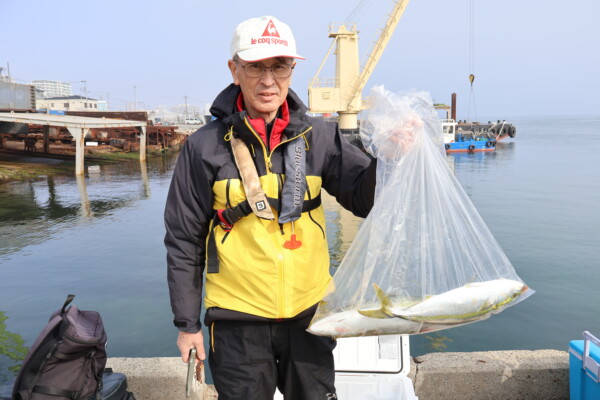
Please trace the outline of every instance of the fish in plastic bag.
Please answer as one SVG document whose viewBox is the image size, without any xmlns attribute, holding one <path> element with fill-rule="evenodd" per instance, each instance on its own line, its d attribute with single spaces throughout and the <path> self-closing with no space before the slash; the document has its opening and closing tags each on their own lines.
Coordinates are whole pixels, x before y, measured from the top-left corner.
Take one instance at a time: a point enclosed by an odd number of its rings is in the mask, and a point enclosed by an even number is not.
<svg viewBox="0 0 600 400">
<path fill-rule="evenodd" d="M 346 337 L 367 336 L 404 333 L 404 334 L 429 332 L 451 327 L 451 325 L 433 324 L 411 321 L 407 319 L 390 317 L 382 318 L 374 318 L 363 315 L 360 310 L 353 309 L 328 315 L 312 323 L 308 329 L 308 331 L 316 335 L 323 336 L 329 336 L 337 338 Z"/>
<path fill-rule="evenodd" d="M 377 181 L 374 206 L 362 225 L 335 274 L 329 288 L 307 330 L 317 335 L 339 337 L 391 334 L 416 334 L 454 327 L 482 320 L 520 302 L 534 293 L 520 278 L 481 217 L 445 162 L 441 133 L 441 125 L 428 92 L 392 93 L 377 85 L 371 92 L 369 113 L 361 120 L 361 139 L 366 150 L 377 158 Z"/>
<path fill-rule="evenodd" d="M 357 310 L 362 315 L 374 318 L 391 318 L 395 317 L 411 321 L 450 325 L 463 323 L 478 320 L 483 316 L 501 311 L 529 289 L 523 282 L 506 279 L 498 279 L 490 281 L 470 283 L 459 288 L 448 291 L 408 306 L 393 302 L 379 287 L 374 287 L 383 307 L 378 310 Z"/>
</svg>

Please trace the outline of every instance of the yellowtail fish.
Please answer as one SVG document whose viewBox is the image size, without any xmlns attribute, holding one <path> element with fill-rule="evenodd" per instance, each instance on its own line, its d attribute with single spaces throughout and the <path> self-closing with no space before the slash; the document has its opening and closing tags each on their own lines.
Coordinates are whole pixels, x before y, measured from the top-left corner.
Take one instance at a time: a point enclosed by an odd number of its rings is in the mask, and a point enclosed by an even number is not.
<svg viewBox="0 0 600 400">
<path fill-rule="evenodd" d="M 327 336 L 336 338 L 347 337 L 373 336 L 377 335 L 398 334 L 416 334 L 429 332 L 453 327 L 452 325 L 432 324 L 412 321 L 400 318 L 373 318 L 362 315 L 357 309 L 352 309 L 328 315 L 322 318 L 315 317 L 306 331 L 319 336 Z"/>
<path fill-rule="evenodd" d="M 526 297 L 534 292 L 521 282 L 508 279 L 497 279 L 488 281 L 470 283 L 458 288 L 430 297 L 419 303 L 409 306 L 395 304 L 379 286 L 372 284 L 381 303 L 381 310 L 357 310 L 362 315 L 373 318 L 399 318 L 414 322 L 421 322 L 429 324 L 437 324 L 454 325 L 467 323 L 486 318 L 492 313 L 496 313 L 509 306 L 518 298 L 528 292 Z"/>
</svg>

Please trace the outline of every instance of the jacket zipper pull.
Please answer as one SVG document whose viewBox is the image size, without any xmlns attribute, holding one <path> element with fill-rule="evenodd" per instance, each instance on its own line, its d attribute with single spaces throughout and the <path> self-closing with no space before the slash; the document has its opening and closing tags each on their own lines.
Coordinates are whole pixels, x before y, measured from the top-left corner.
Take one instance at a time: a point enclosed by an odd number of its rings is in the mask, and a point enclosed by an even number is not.
<svg viewBox="0 0 600 400">
<path fill-rule="evenodd" d="M 285 242 L 284 244 L 284 248 L 292 250 L 300 248 L 302 246 L 302 242 L 296 239 L 296 236 L 294 230 L 294 221 L 292 221 L 291 224 L 292 232 L 290 240 Z"/>
</svg>

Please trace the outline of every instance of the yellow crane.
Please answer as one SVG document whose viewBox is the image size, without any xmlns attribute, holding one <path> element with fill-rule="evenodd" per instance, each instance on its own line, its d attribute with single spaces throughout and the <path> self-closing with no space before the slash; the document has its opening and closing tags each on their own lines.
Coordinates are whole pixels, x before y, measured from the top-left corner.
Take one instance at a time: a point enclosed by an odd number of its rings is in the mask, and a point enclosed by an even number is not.
<svg viewBox="0 0 600 400">
<path fill-rule="evenodd" d="M 388 18 L 361 71 L 359 63 L 358 38 L 357 24 L 343 23 L 338 26 L 330 25 L 329 36 L 333 41 L 315 76 L 309 84 L 308 93 L 309 111 L 315 113 L 338 113 L 340 129 L 345 132 L 355 132 L 358 128 L 358 113 L 362 110 L 367 108 L 362 98 L 362 91 L 385 49 L 407 5 L 410 0 L 394 0 L 394 7 Z M 324 79 L 318 77 L 334 46 L 336 46 L 336 78 Z"/>
</svg>

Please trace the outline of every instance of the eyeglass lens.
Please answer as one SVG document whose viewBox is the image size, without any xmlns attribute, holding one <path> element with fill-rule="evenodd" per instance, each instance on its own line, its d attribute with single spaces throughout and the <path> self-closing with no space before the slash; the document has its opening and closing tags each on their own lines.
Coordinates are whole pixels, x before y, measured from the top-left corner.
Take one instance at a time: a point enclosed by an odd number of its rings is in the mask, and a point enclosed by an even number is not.
<svg viewBox="0 0 600 400">
<path fill-rule="evenodd" d="M 274 76 L 280 78 L 286 78 L 290 76 L 292 72 L 293 67 L 289 64 L 281 63 L 275 64 L 269 67 L 264 66 L 263 64 L 257 63 L 251 63 L 242 66 L 249 77 L 261 77 L 268 68 Z"/>
</svg>

